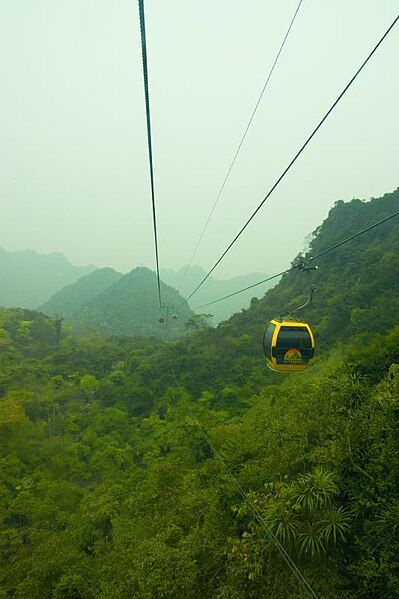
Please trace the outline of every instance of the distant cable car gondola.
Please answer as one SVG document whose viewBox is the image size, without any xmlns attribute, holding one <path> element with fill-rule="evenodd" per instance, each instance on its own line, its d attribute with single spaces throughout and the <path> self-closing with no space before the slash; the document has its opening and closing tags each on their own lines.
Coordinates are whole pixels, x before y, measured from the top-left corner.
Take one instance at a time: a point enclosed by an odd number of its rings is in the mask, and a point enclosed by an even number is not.
<svg viewBox="0 0 399 599">
<path fill-rule="evenodd" d="M 303 371 L 307 368 L 309 361 L 313 358 L 315 345 L 313 333 L 309 325 L 305 322 L 290 320 L 273 319 L 270 323 L 264 335 L 263 344 L 268 366 L 274 371 L 281 372 Z"/>
</svg>

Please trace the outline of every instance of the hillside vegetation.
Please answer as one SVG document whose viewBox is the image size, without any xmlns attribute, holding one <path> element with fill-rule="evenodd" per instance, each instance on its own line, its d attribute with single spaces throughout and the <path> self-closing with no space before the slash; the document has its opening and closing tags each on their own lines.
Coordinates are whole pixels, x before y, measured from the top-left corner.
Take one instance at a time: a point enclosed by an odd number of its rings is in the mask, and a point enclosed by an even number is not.
<svg viewBox="0 0 399 599">
<path fill-rule="evenodd" d="M 399 189 L 379 199 L 373 199 L 367 203 L 357 200 L 347 203 L 337 202 L 322 225 L 314 232 L 309 251 L 305 256 L 299 256 L 294 260 L 293 265 L 301 258 L 310 264 L 320 266 L 317 275 L 296 270 L 283 276 L 281 282 L 260 300 L 253 300 L 250 310 L 236 315 L 230 320 L 229 327 L 237 327 L 254 335 L 262 332 L 265 319 L 294 308 L 304 302 L 310 290 L 311 284 L 315 282 L 317 288 L 313 303 L 306 311 L 306 316 L 312 323 L 322 349 L 354 335 L 362 333 L 362 337 L 367 344 L 371 333 L 389 331 L 399 312 L 399 223 L 397 219 L 393 219 L 366 233 L 360 237 L 312 262 L 311 258 L 344 239 L 399 210 Z"/>
<path fill-rule="evenodd" d="M 40 310 L 47 314 L 54 315 L 59 314 L 69 322 L 73 322 L 79 313 L 86 305 L 94 300 L 113 284 L 120 279 L 123 275 L 111 268 L 102 268 L 82 277 L 73 284 L 69 285 L 58 291 L 46 302 L 40 306 Z"/>
<path fill-rule="evenodd" d="M 127 336 L 78 339 L 66 334 L 60 340 L 56 320 L 35 312 L 8 310 L 0 311 L 0 491 L 1 527 L 0 598 L 151 599 L 165 598 L 270 599 L 303 599 L 309 595 L 290 571 L 268 530 L 278 539 L 319 599 L 399 598 L 399 489 L 398 436 L 399 399 L 398 222 L 393 220 L 319 259 L 320 277 L 314 303 L 306 313 L 317 334 L 317 358 L 303 374 L 283 376 L 267 371 L 260 342 L 267 320 L 304 300 L 310 286 L 305 272 L 292 271 L 261 299 L 226 322 L 166 344 Z M 397 192 L 369 202 L 337 203 L 314 236 L 308 258 L 349 235 L 398 209 Z M 263 525 L 254 517 L 254 507 L 262 517 Z"/>
</svg>

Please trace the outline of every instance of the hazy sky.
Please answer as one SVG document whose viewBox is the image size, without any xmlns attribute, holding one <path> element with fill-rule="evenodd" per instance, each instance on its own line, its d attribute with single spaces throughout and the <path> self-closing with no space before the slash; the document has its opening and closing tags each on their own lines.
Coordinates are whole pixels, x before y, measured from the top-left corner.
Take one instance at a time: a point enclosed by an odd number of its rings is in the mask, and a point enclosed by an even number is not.
<svg viewBox="0 0 399 599">
<path fill-rule="evenodd" d="M 13 250 L 30 248 L 46 253 L 60 250 L 75 264 L 109 265 L 124 271 L 138 264 L 154 266 L 137 0 L 0 0 L 2 32 L 0 112 L 1 193 L 0 246 Z M 147 0 L 146 8 L 161 266 L 178 268 L 187 262 L 296 5 L 298 0 Z M 196 260 L 203 267 L 211 266 L 280 173 L 398 12 L 398 0 L 304 0 L 298 18 Z M 254 270 L 271 273 L 285 267 L 303 245 L 305 236 L 321 222 L 336 199 L 369 198 L 394 190 L 399 184 L 399 152 L 398 81 L 399 24 L 360 76 L 357 82 L 215 274 L 222 277 Z"/>
</svg>

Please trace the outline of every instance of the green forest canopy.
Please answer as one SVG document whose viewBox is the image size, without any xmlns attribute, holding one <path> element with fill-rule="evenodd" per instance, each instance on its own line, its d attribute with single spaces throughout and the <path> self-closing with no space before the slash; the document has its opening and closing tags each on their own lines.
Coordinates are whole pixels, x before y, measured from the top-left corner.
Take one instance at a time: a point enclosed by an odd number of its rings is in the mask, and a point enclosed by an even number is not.
<svg viewBox="0 0 399 599">
<path fill-rule="evenodd" d="M 287 275 L 266 296 L 226 322 L 166 344 L 133 337 L 82 339 L 60 334 L 59 324 L 49 317 L 26 310 L 0 310 L 0 466 L 1 554 L 0 597 L 59 598 L 259 598 L 291 599 L 309 596 L 290 572 L 264 528 L 253 518 L 253 504 L 321 599 L 399 597 L 399 441 L 398 428 L 399 406 L 399 256 L 397 223 L 391 221 L 320 260 L 320 278 L 315 301 L 306 314 L 316 331 L 318 353 L 311 368 L 301 375 L 281 376 L 266 370 L 260 340 L 268 319 L 305 298 L 309 284 L 305 274 L 295 271 Z M 397 209 L 399 196 L 397 192 L 369 202 L 337 203 L 311 242 L 309 256 Z M 246 494 L 244 501 L 234 481 L 212 452 L 208 438 Z"/>
</svg>

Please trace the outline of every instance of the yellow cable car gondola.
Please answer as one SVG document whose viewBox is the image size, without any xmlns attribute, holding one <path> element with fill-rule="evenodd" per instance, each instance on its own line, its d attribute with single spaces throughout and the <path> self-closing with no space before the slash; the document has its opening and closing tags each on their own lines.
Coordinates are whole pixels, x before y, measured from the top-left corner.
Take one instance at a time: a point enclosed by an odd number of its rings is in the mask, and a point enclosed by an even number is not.
<svg viewBox="0 0 399 599">
<path fill-rule="evenodd" d="M 310 327 L 306 322 L 291 320 L 277 319 L 273 319 L 270 323 L 264 335 L 263 344 L 268 366 L 273 370 L 279 372 L 292 372 L 305 370 L 314 355 L 315 343 L 313 333 Z"/>
<path fill-rule="evenodd" d="M 315 342 L 313 333 L 309 324 L 303 321 L 299 321 L 292 317 L 293 314 L 309 306 L 312 301 L 316 287 L 313 283 L 309 296 L 305 302 L 294 310 L 289 313 L 284 313 L 278 318 L 272 319 L 264 335 L 263 345 L 268 367 L 274 371 L 279 372 L 295 372 L 305 370 L 314 355 L 315 347 Z M 318 267 L 309 267 L 302 264 L 301 269 L 307 271 L 313 270 L 317 273 Z"/>
</svg>

